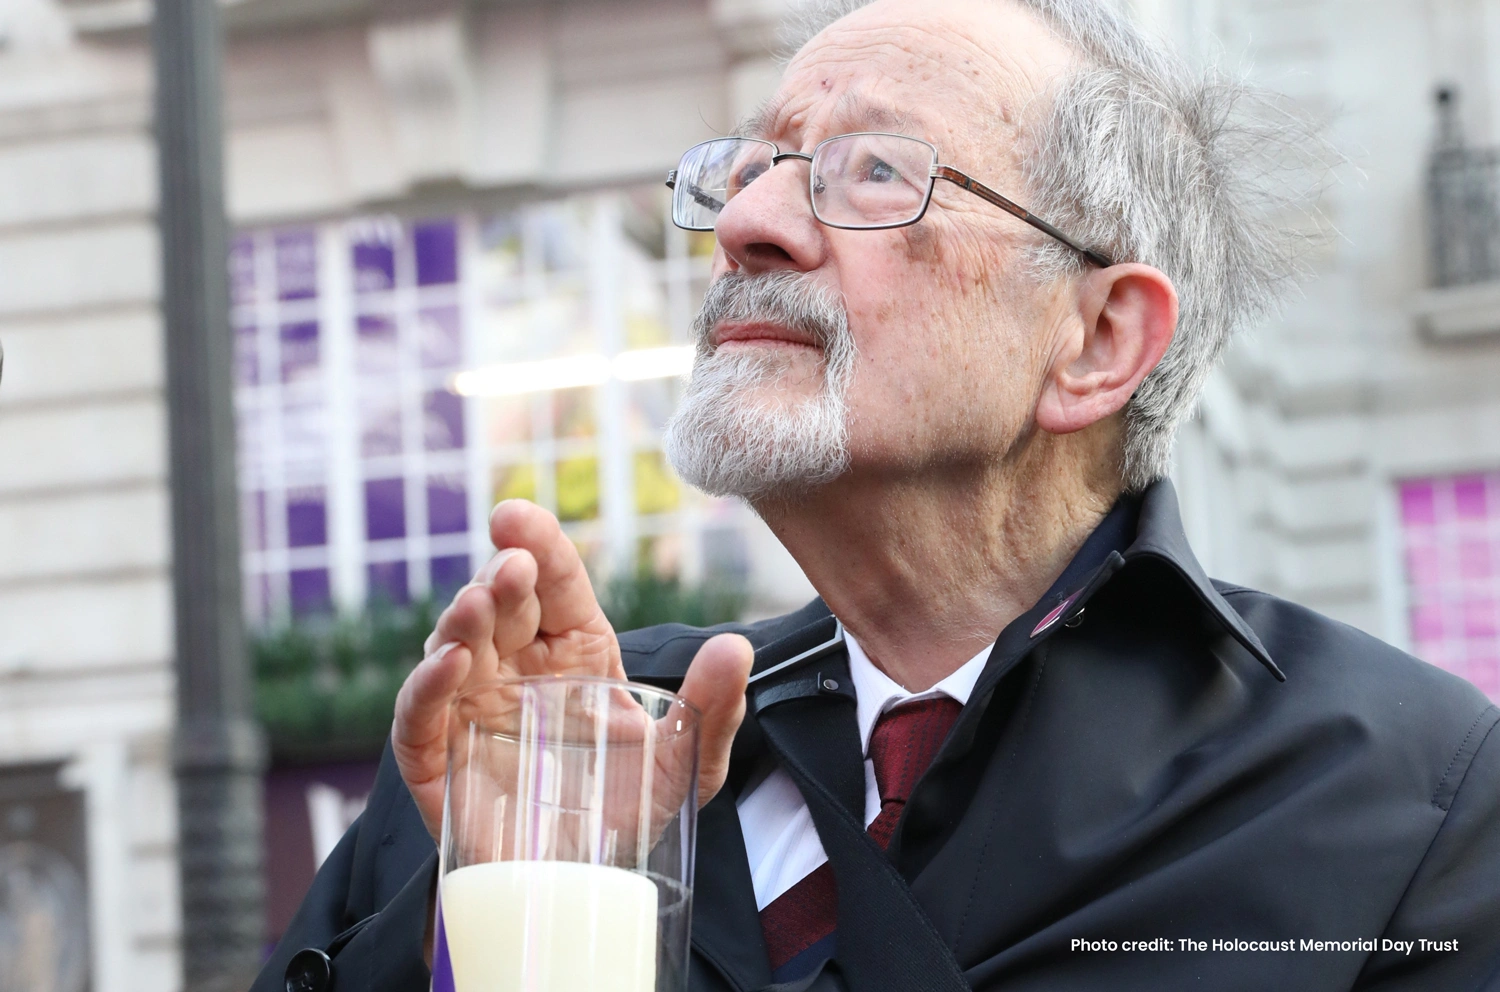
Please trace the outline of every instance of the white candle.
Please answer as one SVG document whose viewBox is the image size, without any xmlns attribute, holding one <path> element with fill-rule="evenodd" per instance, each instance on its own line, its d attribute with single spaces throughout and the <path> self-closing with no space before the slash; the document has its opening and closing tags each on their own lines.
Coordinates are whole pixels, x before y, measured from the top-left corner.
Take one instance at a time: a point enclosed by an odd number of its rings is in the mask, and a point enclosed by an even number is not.
<svg viewBox="0 0 1500 992">
<path fill-rule="evenodd" d="M 457 992 L 651 992 L 655 987 L 658 888 L 648 877 L 618 868 L 569 862 L 505 861 L 461 867 L 444 877 L 441 893 L 443 924 Z"/>
</svg>

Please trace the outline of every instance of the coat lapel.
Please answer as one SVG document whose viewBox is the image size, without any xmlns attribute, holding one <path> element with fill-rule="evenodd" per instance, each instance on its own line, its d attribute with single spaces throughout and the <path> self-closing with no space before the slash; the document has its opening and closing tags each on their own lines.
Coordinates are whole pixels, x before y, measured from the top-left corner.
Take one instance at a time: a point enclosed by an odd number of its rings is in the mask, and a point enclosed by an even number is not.
<svg viewBox="0 0 1500 992">
<path fill-rule="evenodd" d="M 727 787 L 699 811 L 697 849 L 709 856 L 697 858 L 695 869 L 691 937 L 694 950 L 720 973 L 733 987 L 740 990 L 759 989 L 772 981 L 767 952 L 761 932 L 754 891 L 734 796 Z"/>
<path fill-rule="evenodd" d="M 803 794 L 834 873 L 838 891 L 838 933 L 836 961 L 852 992 L 900 989 L 915 992 L 962 992 L 969 988 L 947 944 L 933 926 L 889 858 L 865 832 L 863 820 L 863 765 L 851 692 L 850 704 L 807 698 L 782 701 L 758 714 L 768 742 Z"/>
<path fill-rule="evenodd" d="M 702 856 L 695 863 L 692 943 L 696 953 L 737 990 L 762 989 L 772 980 L 736 805 L 736 796 L 761 762 L 769 759 L 763 730 L 756 717 L 753 700 L 734 742 L 727 785 L 699 811 L 697 847 Z M 836 627 L 825 608 L 815 612 L 812 621 L 756 651 L 753 673 L 762 673 L 828 640 Z M 809 675 L 799 666 L 757 684 L 753 691 Z"/>
<path fill-rule="evenodd" d="M 767 744 L 805 793 L 804 778 L 815 782 L 836 799 L 840 810 L 863 827 L 865 795 L 865 777 L 856 712 L 855 695 L 848 668 L 847 653 L 842 648 L 801 671 L 751 690 L 751 706 Z"/>
<path fill-rule="evenodd" d="M 845 651 L 840 650 L 753 688 L 751 704 L 768 746 L 801 790 L 833 869 L 838 889 L 838 969 L 854 992 L 900 989 L 916 992 L 960 992 L 968 987 L 952 955 L 884 851 L 864 832 L 865 775 L 856 715 L 855 699 Z"/>
</svg>

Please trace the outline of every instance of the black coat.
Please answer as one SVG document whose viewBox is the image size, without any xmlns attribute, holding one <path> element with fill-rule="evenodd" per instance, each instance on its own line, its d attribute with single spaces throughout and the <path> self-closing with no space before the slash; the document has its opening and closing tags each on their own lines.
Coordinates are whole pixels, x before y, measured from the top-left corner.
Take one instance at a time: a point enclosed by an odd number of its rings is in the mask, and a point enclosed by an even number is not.
<svg viewBox="0 0 1500 992">
<path fill-rule="evenodd" d="M 826 989 L 1166 990 L 1500 990 L 1500 711 L 1471 686 L 1352 628 L 1268 595 L 1207 580 L 1186 544 L 1171 485 L 1158 482 L 1138 503 L 1119 506 L 1042 601 L 1006 628 L 941 754 L 913 793 L 888 857 L 862 831 L 863 776 L 844 652 L 836 647 L 757 683 L 734 752 L 728 787 L 701 811 L 693 923 L 693 992 L 760 989 L 771 981 L 733 796 L 760 762 L 780 761 L 802 790 L 836 873 L 840 903 L 837 958 L 802 988 Z M 420 947 L 436 863 L 434 848 L 387 751 L 368 808 L 326 863 L 253 992 L 281 990 L 290 957 L 301 947 L 327 948 L 342 931 L 373 916 L 334 956 L 332 989 L 415 992 L 428 988 Z M 639 680 L 675 687 L 701 641 L 722 629 L 741 631 L 757 646 L 757 673 L 826 642 L 836 628 L 824 605 L 816 602 L 784 618 L 705 631 L 671 624 L 621 636 L 626 670 Z M 1331 950 L 1310 941 L 1355 942 Z M 1425 951 L 1419 940 L 1457 948 Z"/>
</svg>

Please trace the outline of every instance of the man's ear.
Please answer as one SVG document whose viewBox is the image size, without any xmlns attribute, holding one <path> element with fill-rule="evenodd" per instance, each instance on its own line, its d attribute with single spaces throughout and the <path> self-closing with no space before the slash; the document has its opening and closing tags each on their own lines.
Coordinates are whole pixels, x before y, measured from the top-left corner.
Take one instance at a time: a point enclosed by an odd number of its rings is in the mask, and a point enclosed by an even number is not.
<svg viewBox="0 0 1500 992">
<path fill-rule="evenodd" d="M 1158 269 L 1140 263 L 1123 263 L 1090 272 L 1081 282 L 1076 300 L 1078 311 L 1063 324 L 1070 332 L 1058 343 L 1036 410 L 1036 425 L 1052 434 L 1064 434 L 1081 430 L 1122 410 L 1144 378 L 1160 362 L 1172 339 L 1178 316 L 1178 296 L 1169 278 Z"/>
</svg>

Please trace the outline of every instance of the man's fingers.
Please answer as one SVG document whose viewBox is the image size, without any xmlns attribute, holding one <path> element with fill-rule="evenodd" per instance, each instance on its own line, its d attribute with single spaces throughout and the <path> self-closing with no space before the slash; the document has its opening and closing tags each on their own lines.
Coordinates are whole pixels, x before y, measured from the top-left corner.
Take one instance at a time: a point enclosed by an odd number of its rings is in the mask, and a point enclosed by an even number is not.
<svg viewBox="0 0 1500 992">
<path fill-rule="evenodd" d="M 534 642 L 538 632 L 541 609 L 536 588 L 538 566 L 533 556 L 526 549 L 512 548 L 498 554 L 482 575 L 492 594 L 494 607 L 493 644 L 499 658 L 504 660 Z"/>
<path fill-rule="evenodd" d="M 746 687 L 754 656 L 753 649 L 748 640 L 738 634 L 721 634 L 705 642 L 690 665 L 679 694 L 699 708 L 703 715 L 700 738 L 699 805 L 706 804 L 722 786 L 727 775 L 731 745 L 744 716 Z"/>
<path fill-rule="evenodd" d="M 474 655 L 460 642 L 448 642 L 420 662 L 407 677 L 397 697 L 391 738 L 393 751 L 403 778 L 413 795 L 429 830 L 441 822 L 441 784 L 446 770 L 448 706 L 468 675 Z"/>
<path fill-rule="evenodd" d="M 459 588 L 449 606 L 440 615 L 434 630 L 424 645 L 427 654 L 431 655 L 444 644 L 457 641 L 464 644 L 477 654 L 489 644 L 493 636 L 495 617 L 495 602 L 489 589 L 477 581 Z"/>
<path fill-rule="evenodd" d="M 580 555 L 553 515 L 537 505 L 521 500 L 508 500 L 497 505 L 490 517 L 491 538 L 497 548 L 523 548 L 531 554 L 537 564 L 536 591 L 541 610 L 539 624 L 542 632 L 553 636 L 574 630 L 601 633 L 608 630 L 608 624 L 599 606 Z"/>
<path fill-rule="evenodd" d="M 403 747 L 424 746 L 446 732 L 446 710 L 468 674 L 473 655 L 464 644 L 449 641 L 420 662 L 407 677 L 397 697 L 392 742 Z"/>
</svg>

